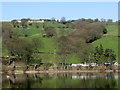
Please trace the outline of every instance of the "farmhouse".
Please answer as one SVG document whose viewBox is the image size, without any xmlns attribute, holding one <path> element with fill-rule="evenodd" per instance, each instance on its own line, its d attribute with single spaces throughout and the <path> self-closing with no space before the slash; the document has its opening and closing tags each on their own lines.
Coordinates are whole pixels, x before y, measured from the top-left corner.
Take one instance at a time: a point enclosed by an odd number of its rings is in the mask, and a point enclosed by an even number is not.
<svg viewBox="0 0 120 90">
<path fill-rule="evenodd" d="M 45 21 L 43 20 L 28 20 L 28 23 L 43 23 Z"/>
<path fill-rule="evenodd" d="M 21 23 L 21 20 L 16 21 L 20 23 Z"/>
<path fill-rule="evenodd" d="M 28 23 L 44 23 L 46 21 L 42 20 L 28 20 Z M 17 20 L 18 23 L 21 23 L 21 20 Z"/>
</svg>

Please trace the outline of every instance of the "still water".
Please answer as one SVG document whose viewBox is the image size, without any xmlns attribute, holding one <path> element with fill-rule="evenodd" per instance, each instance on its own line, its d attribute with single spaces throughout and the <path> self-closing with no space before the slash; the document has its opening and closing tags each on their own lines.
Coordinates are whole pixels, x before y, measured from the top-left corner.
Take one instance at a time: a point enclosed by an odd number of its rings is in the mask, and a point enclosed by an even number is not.
<svg viewBox="0 0 120 90">
<path fill-rule="evenodd" d="M 13 74 L 3 74 L 2 77 L 3 78 L 2 83 L 2 87 L 5 88 L 118 88 L 118 73 L 41 73 L 37 74 L 15 74 L 17 75 Z"/>
</svg>

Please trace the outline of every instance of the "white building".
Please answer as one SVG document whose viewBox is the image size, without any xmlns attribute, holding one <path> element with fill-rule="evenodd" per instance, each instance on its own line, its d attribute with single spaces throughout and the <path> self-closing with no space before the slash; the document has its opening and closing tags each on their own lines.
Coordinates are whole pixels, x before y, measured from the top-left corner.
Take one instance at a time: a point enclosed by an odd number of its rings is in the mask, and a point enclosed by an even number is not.
<svg viewBox="0 0 120 90">
<path fill-rule="evenodd" d="M 86 63 L 82 64 L 73 64 L 70 66 L 98 66 L 98 64 L 94 63 Z"/>
<path fill-rule="evenodd" d="M 28 23 L 42 23 L 46 21 L 43 20 L 28 20 Z M 17 20 L 17 22 L 21 23 L 21 20 Z"/>
<path fill-rule="evenodd" d="M 29 20 L 28 23 L 43 23 L 45 21 L 43 20 Z"/>
<path fill-rule="evenodd" d="M 21 20 L 16 21 L 20 23 L 21 23 Z"/>
</svg>

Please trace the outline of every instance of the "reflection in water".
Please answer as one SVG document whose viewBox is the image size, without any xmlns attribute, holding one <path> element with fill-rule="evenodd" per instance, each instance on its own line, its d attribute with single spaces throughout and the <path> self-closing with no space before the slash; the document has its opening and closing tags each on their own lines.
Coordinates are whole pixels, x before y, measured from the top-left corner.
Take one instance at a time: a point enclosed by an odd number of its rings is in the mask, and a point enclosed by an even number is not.
<svg viewBox="0 0 120 90">
<path fill-rule="evenodd" d="M 3 74 L 3 88 L 29 88 L 27 89 L 32 88 L 117 88 L 118 82 L 117 83 L 118 79 L 118 73 L 42 73 L 38 74 L 15 74 L 17 75 L 11 74 Z"/>
<path fill-rule="evenodd" d="M 96 76 L 72 76 L 72 79 L 96 79 L 98 77 Z"/>
</svg>

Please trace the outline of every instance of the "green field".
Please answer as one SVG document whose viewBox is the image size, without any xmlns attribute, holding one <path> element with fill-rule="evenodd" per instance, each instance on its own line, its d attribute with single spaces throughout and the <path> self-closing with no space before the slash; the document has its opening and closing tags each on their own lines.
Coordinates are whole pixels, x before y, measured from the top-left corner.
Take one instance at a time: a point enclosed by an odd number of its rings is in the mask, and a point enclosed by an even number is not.
<svg viewBox="0 0 120 90">
<path fill-rule="evenodd" d="M 118 36 L 118 23 L 107 23 L 107 27 L 108 33 L 107 35 L 114 36 Z"/>
<path fill-rule="evenodd" d="M 30 26 L 28 26 L 30 27 L 26 29 L 21 27 L 21 26 L 18 28 L 14 28 L 14 30 L 17 34 L 18 35 L 24 35 L 24 33 L 29 35 L 27 36 L 42 36 L 43 33 L 44 35 L 44 31 L 43 26 L 46 27 L 50 26 L 55 27 L 55 28 L 57 35 L 60 35 L 61 31 L 59 28 L 56 27 L 61 27 L 59 26 L 64 27 L 66 26 L 64 24 L 56 23 L 44 22 L 46 23 L 34 23 Z M 67 33 L 75 31 L 75 29 L 65 29 L 65 33 L 63 34 L 67 34 Z M 38 29 L 37 27 L 38 25 Z"/>
</svg>

